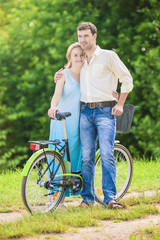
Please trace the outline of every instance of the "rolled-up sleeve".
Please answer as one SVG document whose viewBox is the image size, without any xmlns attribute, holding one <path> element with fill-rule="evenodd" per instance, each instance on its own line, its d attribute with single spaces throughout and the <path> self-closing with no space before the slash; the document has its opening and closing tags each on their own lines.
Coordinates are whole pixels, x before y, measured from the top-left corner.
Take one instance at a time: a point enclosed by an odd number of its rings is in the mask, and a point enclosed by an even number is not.
<svg viewBox="0 0 160 240">
<path fill-rule="evenodd" d="M 121 93 L 128 93 L 132 91 L 133 87 L 133 79 L 129 71 L 122 61 L 120 59 L 116 53 L 112 51 L 111 57 L 110 60 L 110 65 L 111 69 L 116 76 L 119 80 L 120 83 L 122 83 L 121 88 Z"/>
</svg>

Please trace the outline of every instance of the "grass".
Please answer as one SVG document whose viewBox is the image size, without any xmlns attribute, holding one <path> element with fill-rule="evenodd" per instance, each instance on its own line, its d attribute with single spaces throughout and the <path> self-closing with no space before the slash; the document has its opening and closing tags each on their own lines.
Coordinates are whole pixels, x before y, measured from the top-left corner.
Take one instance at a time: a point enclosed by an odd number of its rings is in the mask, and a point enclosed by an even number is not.
<svg viewBox="0 0 160 240">
<path fill-rule="evenodd" d="M 4 186 L 0 188 L 0 212 L 7 212 L 18 211 L 25 208 L 22 201 L 21 194 L 21 188 L 22 178 L 21 174 L 22 170 L 18 169 L 19 170 L 13 171 L 9 170 L 0 174 L 0 186 Z M 129 188 L 128 192 L 134 192 L 132 191 L 141 192 L 148 190 L 156 190 L 160 189 L 160 173 L 159 175 L 160 169 L 160 158 L 159 161 L 153 161 L 147 162 L 143 160 L 140 161 L 136 160 L 133 161 L 133 176 L 130 188 Z"/>
<path fill-rule="evenodd" d="M 43 234 L 52 233 L 62 233 L 69 229 L 76 232 L 76 229 L 80 227 L 97 226 L 100 220 L 105 220 L 109 219 L 115 222 L 122 221 L 126 221 L 144 217 L 150 215 L 154 215 L 159 214 L 159 210 L 155 205 L 155 203 L 160 203 L 160 193 L 157 193 L 152 196 L 144 197 L 143 191 L 148 190 L 160 190 L 160 184 L 159 186 L 160 179 L 159 170 L 160 160 L 156 162 L 134 161 L 134 169 L 132 183 L 129 191 L 140 191 L 143 193 L 138 197 L 123 198 L 121 202 L 125 207 L 125 209 L 115 211 L 106 209 L 102 206 L 98 206 L 85 209 L 80 209 L 76 207 L 68 207 L 66 212 L 57 211 L 53 213 L 49 213 L 41 215 L 36 215 L 24 214 L 22 219 L 9 223 L 5 223 L 0 224 L 0 238 L 15 238 L 28 236 L 30 237 Z M 24 207 L 21 197 L 21 187 L 22 177 L 19 170 L 17 171 L 8 171 L 0 175 L 0 186 L 4 186 L 0 190 L 0 212 L 4 212 L 21 211 Z M 137 239 L 146 239 L 144 238 L 139 238 L 143 235 L 149 236 L 147 232 L 141 232 L 138 236 L 134 235 L 130 235 L 130 240 Z M 154 228 L 152 234 L 159 234 L 160 229 Z M 73 197 L 71 201 L 75 201 Z"/>
<path fill-rule="evenodd" d="M 156 190 L 160 189 L 160 173 L 159 175 L 160 169 L 160 159 L 156 161 L 134 160 L 133 161 L 133 177 L 131 185 L 129 189 L 129 192 L 136 191 L 140 192 L 143 191 L 152 190 Z"/>
<path fill-rule="evenodd" d="M 8 212 L 17 211 L 21 209 L 24 209 L 24 206 L 22 202 L 21 193 L 21 183 L 22 181 L 21 170 L 18 169 L 15 171 L 8 170 L 5 172 L 0 173 L 0 212 Z"/>
<path fill-rule="evenodd" d="M 159 240 L 160 238 L 160 225 L 156 226 L 154 225 L 147 227 L 143 229 L 141 229 L 137 232 L 139 233 L 133 234 L 131 234 L 129 240 Z"/>
<path fill-rule="evenodd" d="M 15 222 L 10 223 L 6 223 L 0 224 L 0 238 L 14 238 L 37 235 L 49 233 L 62 233 L 71 227 L 74 228 L 80 227 L 97 226 L 100 220 L 108 220 L 106 219 L 114 220 L 125 221 L 133 219 L 138 218 L 144 217 L 151 214 L 158 214 L 159 212 L 155 205 L 147 204 L 140 204 L 133 206 L 129 206 L 124 210 L 120 210 L 114 211 L 106 209 L 104 211 L 104 207 L 99 206 L 85 209 L 81 209 L 74 207 L 68 207 L 68 210 L 62 214 L 62 212 L 57 212 L 38 215 L 24 215 L 23 218 Z"/>
</svg>

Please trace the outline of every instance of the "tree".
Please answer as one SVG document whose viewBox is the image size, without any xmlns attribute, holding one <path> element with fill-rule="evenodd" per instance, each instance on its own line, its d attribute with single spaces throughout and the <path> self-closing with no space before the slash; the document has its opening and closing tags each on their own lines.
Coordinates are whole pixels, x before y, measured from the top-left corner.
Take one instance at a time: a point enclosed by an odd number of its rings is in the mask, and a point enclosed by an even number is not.
<svg viewBox="0 0 160 240">
<path fill-rule="evenodd" d="M 69 2 L 65 0 L 61 1 L 62 2 L 49 0 L 37 1 L 25 0 L 11 10 L 12 16 L 12 22 L 5 27 L 6 35 L 1 38 L 2 47 L 0 51 L 1 59 L 1 76 L 0 80 L 1 92 L 0 102 L 2 107 L 0 111 L 2 118 L 0 123 L 1 127 L 1 147 L 0 151 L 1 159 L 1 168 L 7 164 L 12 167 L 25 162 L 27 158 L 27 141 L 33 139 L 47 139 L 49 134 L 49 120 L 47 112 L 54 89 L 53 73 L 65 64 L 65 55 L 68 45 L 77 40 L 75 28 L 79 22 L 83 17 L 81 12 L 75 1 Z M 67 13 L 72 9 L 73 15 Z M 91 6 L 89 5 L 88 11 L 91 11 Z"/>
<path fill-rule="evenodd" d="M 110 49 L 114 49 L 129 69 L 134 79 L 134 90 L 129 96 L 127 101 L 131 103 L 139 106 L 135 113 L 133 126 L 131 132 L 128 136 L 119 136 L 124 145 L 128 146 L 133 154 L 143 154 L 152 155 L 156 158 L 160 153 L 159 142 L 160 138 L 159 131 L 159 116 L 160 110 L 159 103 L 160 99 L 158 89 L 159 73 L 160 67 L 159 60 L 159 14 L 158 7 L 160 4 L 157 0 L 139 0 L 130 1 L 122 0 L 118 1 L 94 0 L 79 1 L 55 0 L 19 0 L 18 2 L 13 0 L 11 6 L 7 0 L 6 5 L 2 5 L 0 13 L 3 12 L 5 19 L 1 25 L 0 48 L 0 126 L 1 131 L 0 140 L 0 167 L 9 166 L 22 165 L 28 157 L 28 140 L 43 139 L 48 139 L 49 131 L 49 120 L 47 113 L 52 95 L 54 90 L 54 84 L 53 77 L 54 73 L 66 63 L 65 56 L 67 48 L 71 43 L 77 41 L 76 27 L 83 21 L 91 21 L 98 27 L 98 37 L 97 42 L 103 48 Z"/>
</svg>

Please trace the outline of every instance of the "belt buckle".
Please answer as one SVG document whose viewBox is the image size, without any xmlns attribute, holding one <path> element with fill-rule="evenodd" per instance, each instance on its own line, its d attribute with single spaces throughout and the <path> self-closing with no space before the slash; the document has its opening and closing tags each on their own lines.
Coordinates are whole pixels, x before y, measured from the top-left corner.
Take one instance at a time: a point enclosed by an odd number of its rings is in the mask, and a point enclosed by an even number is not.
<svg viewBox="0 0 160 240">
<path fill-rule="evenodd" d="M 92 103 L 90 103 L 90 108 L 95 108 L 96 107 L 96 103 L 94 102 Z"/>
</svg>

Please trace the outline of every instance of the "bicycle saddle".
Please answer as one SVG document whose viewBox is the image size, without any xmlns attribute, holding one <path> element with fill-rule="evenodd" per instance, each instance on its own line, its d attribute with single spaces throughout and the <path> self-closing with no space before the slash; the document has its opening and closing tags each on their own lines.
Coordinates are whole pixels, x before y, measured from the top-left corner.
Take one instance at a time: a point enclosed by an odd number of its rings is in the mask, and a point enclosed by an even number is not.
<svg viewBox="0 0 160 240">
<path fill-rule="evenodd" d="M 69 112 L 56 112 L 56 116 L 57 120 L 67 119 L 65 118 L 71 116 L 71 113 Z"/>
</svg>

